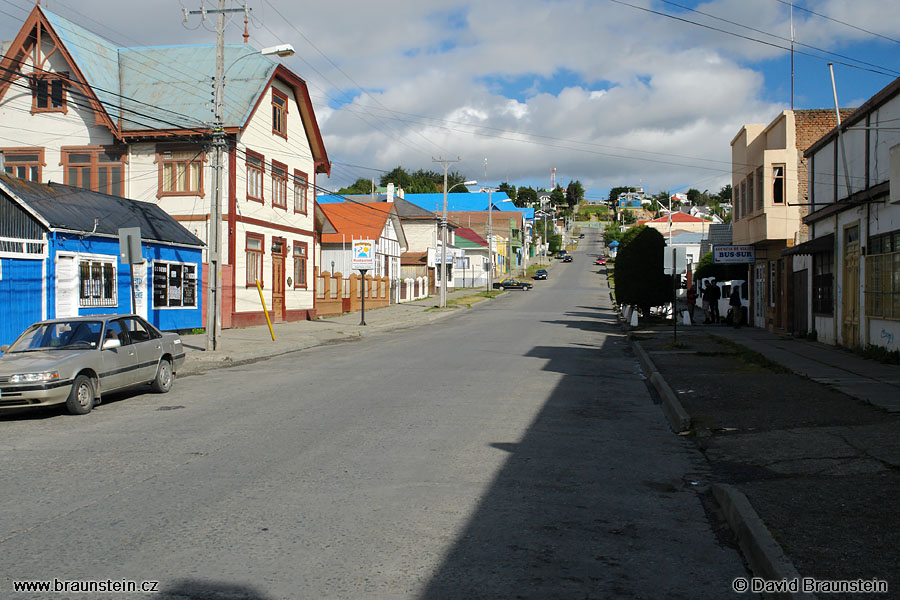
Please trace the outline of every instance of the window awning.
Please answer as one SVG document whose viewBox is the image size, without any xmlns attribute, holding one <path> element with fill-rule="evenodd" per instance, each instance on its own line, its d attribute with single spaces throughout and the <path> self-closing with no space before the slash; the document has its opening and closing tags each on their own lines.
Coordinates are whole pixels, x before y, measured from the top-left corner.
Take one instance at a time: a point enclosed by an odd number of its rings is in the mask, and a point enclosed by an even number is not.
<svg viewBox="0 0 900 600">
<path fill-rule="evenodd" d="M 818 253 L 833 251 L 834 247 L 834 234 L 827 234 L 813 239 L 798 245 L 785 249 L 782 253 L 783 256 L 796 255 L 810 255 Z"/>
</svg>

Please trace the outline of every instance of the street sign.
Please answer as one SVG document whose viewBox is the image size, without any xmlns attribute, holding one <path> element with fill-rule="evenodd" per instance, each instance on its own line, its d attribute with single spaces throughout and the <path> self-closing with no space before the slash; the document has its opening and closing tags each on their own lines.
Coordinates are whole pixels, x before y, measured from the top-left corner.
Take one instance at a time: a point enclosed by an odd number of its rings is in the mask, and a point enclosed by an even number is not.
<svg viewBox="0 0 900 600">
<path fill-rule="evenodd" d="M 685 273 L 687 268 L 686 257 L 686 247 L 666 247 L 664 250 L 664 273 L 668 275 L 679 274 Z"/>
<path fill-rule="evenodd" d="M 118 231 L 120 247 L 120 258 L 122 263 L 127 264 L 134 264 L 143 262 L 141 250 L 141 234 L 139 226 L 130 228 L 120 228 Z"/>
<path fill-rule="evenodd" d="M 351 268 L 354 270 L 375 270 L 375 240 L 352 240 L 352 251 Z"/>
<path fill-rule="evenodd" d="M 731 245 L 727 246 L 721 245 L 715 245 L 713 248 L 713 258 L 715 264 L 746 264 L 755 262 L 755 250 L 753 245 Z"/>
</svg>

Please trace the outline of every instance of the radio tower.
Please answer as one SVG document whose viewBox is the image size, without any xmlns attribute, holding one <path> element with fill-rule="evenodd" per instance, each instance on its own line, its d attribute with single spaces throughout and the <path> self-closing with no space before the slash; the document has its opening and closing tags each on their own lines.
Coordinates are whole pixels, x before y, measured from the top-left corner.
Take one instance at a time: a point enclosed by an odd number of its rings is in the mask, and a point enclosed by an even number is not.
<svg viewBox="0 0 900 600">
<path fill-rule="evenodd" d="M 551 183 L 550 190 L 551 192 L 555 190 L 556 188 L 556 168 L 554 167 L 555 168 L 551 168 Z"/>
</svg>

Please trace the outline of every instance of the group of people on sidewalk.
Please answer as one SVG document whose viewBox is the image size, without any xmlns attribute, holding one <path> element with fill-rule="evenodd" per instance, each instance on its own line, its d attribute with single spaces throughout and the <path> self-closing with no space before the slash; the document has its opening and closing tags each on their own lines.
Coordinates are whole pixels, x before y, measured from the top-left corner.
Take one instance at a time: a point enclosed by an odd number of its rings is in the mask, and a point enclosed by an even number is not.
<svg viewBox="0 0 900 600">
<path fill-rule="evenodd" d="M 700 296 L 705 317 L 703 324 L 717 324 L 722 320 L 719 309 L 719 301 L 721 297 L 721 292 L 715 278 L 710 278 L 701 291 Z M 734 285 L 728 300 L 730 308 L 724 322 L 729 322 L 736 328 L 740 327 L 743 317 L 740 286 Z M 687 300 L 691 322 L 694 323 L 694 315 L 698 294 L 693 285 L 687 291 Z"/>
</svg>

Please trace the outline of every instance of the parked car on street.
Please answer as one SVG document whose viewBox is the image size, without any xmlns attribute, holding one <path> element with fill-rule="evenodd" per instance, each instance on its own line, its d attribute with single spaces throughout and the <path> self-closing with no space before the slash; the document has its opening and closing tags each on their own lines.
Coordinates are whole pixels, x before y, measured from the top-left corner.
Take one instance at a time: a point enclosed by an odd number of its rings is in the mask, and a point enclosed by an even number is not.
<svg viewBox="0 0 900 600">
<path fill-rule="evenodd" d="M 573 259 L 572 255 L 568 255 L 568 253 L 563 259 L 562 263 L 563 262 L 568 263 L 573 261 Z"/>
<path fill-rule="evenodd" d="M 606 265 L 607 261 L 606 257 L 600 256 L 595 260 L 594 264 L 597 265 Z"/>
<path fill-rule="evenodd" d="M 530 290 L 533 286 L 533 284 L 529 282 L 509 278 L 511 279 L 505 279 L 495 284 L 495 287 L 505 290 L 514 289 Z"/>
<path fill-rule="evenodd" d="M 533 275 L 533 279 L 538 280 L 546 280 L 548 277 L 548 273 L 546 269 L 537 269 Z"/>
<path fill-rule="evenodd" d="M 52 405 L 65 403 L 69 414 L 88 414 L 105 393 L 148 384 L 158 393 L 168 392 L 173 385 L 176 371 L 183 363 L 185 355 L 180 335 L 161 332 L 137 315 L 94 315 L 43 321 L 31 325 L 10 346 L 0 346 L 0 410 Z"/>
<path fill-rule="evenodd" d="M 586 236 L 584 235 L 586 234 L 582 233 L 580 235 L 579 233 L 579 238 L 582 239 Z"/>
</svg>

